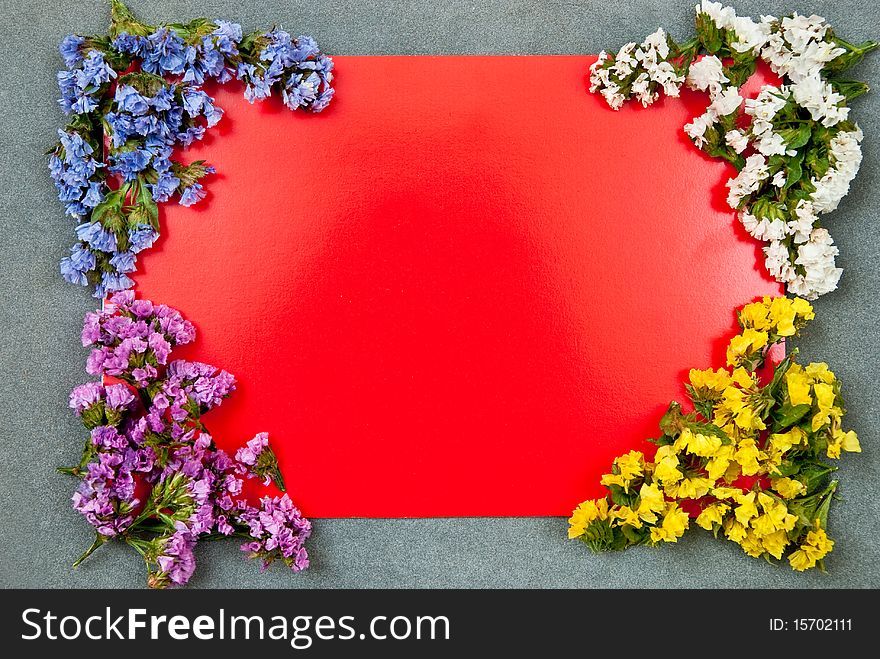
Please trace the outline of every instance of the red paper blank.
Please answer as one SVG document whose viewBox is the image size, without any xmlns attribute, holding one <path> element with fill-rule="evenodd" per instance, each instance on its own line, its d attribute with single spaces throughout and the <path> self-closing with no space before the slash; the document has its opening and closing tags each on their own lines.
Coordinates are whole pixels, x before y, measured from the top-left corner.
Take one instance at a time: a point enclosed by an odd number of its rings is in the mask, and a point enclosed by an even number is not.
<svg viewBox="0 0 880 659">
<path fill-rule="evenodd" d="M 632 106 L 615 113 L 584 87 L 590 56 L 337 57 L 337 97 L 323 114 L 292 113 L 275 100 L 250 107 L 236 86 L 214 91 L 225 119 L 184 157 L 208 160 L 219 172 L 205 181 L 209 197 L 191 210 L 171 204 L 162 209 L 163 238 L 142 260 L 139 294 L 180 309 L 198 328 L 197 342 L 174 354 L 226 368 L 238 378 L 238 391 L 204 419 L 220 446 L 233 450 L 259 431 L 269 431 L 291 495 L 307 515 L 320 517 L 497 516 L 566 515 L 580 500 L 603 493 L 599 480 L 617 454 L 646 444 L 671 399 L 684 397 L 682 381 L 690 367 L 722 366 L 726 343 L 735 331 L 735 307 L 782 289 L 764 274 L 758 244 L 745 233 L 724 201 L 730 169 L 695 150 L 682 131 L 682 125 L 705 109 L 706 97 L 688 92 L 646 110 Z"/>
</svg>

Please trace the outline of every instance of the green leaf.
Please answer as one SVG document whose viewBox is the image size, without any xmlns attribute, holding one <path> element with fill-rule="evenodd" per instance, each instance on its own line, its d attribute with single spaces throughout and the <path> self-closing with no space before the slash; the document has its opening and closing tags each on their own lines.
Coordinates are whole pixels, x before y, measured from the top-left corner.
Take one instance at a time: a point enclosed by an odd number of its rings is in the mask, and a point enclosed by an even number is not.
<svg viewBox="0 0 880 659">
<path fill-rule="evenodd" d="M 812 122 L 807 122 L 794 127 L 782 129 L 778 131 L 783 138 L 789 148 L 793 149 L 797 149 L 805 145 L 809 141 L 812 134 Z"/>
<path fill-rule="evenodd" d="M 798 155 L 800 156 L 789 159 L 786 165 L 786 182 L 782 190 L 787 190 L 800 181 L 803 175 L 803 171 L 801 164 L 803 157 L 802 153 Z"/>
<path fill-rule="evenodd" d="M 812 409 L 811 405 L 804 404 L 793 406 L 787 401 L 778 410 L 774 416 L 774 430 L 778 432 L 783 429 L 788 428 L 795 424 L 807 414 Z"/>
<path fill-rule="evenodd" d="M 698 13 L 696 22 L 697 35 L 706 50 L 711 54 L 717 53 L 721 48 L 723 44 L 723 36 L 712 18 L 706 14 Z"/>
</svg>

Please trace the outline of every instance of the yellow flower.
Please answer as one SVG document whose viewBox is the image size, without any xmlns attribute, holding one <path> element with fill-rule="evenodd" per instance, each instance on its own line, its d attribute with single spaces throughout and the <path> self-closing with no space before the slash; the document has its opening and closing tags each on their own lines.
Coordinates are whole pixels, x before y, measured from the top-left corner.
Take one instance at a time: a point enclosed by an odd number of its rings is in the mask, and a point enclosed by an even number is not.
<svg viewBox="0 0 880 659">
<path fill-rule="evenodd" d="M 775 433 L 770 436 L 770 443 L 775 449 L 782 453 L 787 451 L 794 446 L 805 445 L 806 434 L 798 427 L 794 426 L 785 433 Z"/>
<path fill-rule="evenodd" d="M 754 475 L 761 469 L 758 460 L 761 455 L 753 439 L 745 439 L 739 442 L 736 452 L 734 453 L 734 457 L 741 468 L 743 475 Z"/>
<path fill-rule="evenodd" d="M 793 569 L 797 571 L 804 571 L 814 567 L 816 563 L 816 559 L 812 558 L 809 554 L 800 549 L 789 555 L 788 559 Z"/>
<path fill-rule="evenodd" d="M 797 316 L 805 321 L 809 321 L 815 319 L 815 314 L 812 306 L 808 301 L 798 297 L 791 300 L 792 308 Z"/>
<path fill-rule="evenodd" d="M 768 316 L 769 309 L 767 305 L 759 302 L 756 302 L 745 305 L 740 312 L 739 319 L 742 326 L 746 328 L 752 328 L 758 330 L 768 330 L 773 326 Z"/>
<path fill-rule="evenodd" d="M 834 384 L 836 378 L 833 372 L 829 370 L 828 365 L 822 361 L 817 363 L 809 363 L 804 369 L 805 374 L 814 382 L 820 382 L 828 384 Z"/>
<path fill-rule="evenodd" d="M 791 478 L 785 477 L 779 478 L 771 479 L 771 487 L 785 499 L 792 499 L 806 492 L 806 486 L 801 482 Z"/>
<path fill-rule="evenodd" d="M 733 382 L 743 389 L 747 389 L 754 388 L 756 384 L 755 376 L 744 368 L 741 367 L 734 370 L 731 378 Z"/>
<path fill-rule="evenodd" d="M 712 457 L 722 445 L 722 439 L 713 435 L 706 435 L 692 432 L 690 428 L 685 428 L 681 433 L 675 444 L 679 450 L 684 449 L 689 453 L 702 457 Z"/>
<path fill-rule="evenodd" d="M 832 550 L 834 543 L 820 526 L 817 519 L 815 529 L 808 532 L 804 543 L 800 548 L 817 561 L 823 558 Z"/>
<path fill-rule="evenodd" d="M 688 527 L 689 519 L 688 514 L 678 508 L 677 504 L 671 503 L 663 518 L 662 523 L 660 527 L 655 527 L 651 529 L 651 540 L 655 543 L 660 541 L 671 542 L 676 542 L 678 538 L 682 536 Z"/>
<path fill-rule="evenodd" d="M 646 522 L 652 524 L 656 523 L 659 514 L 665 510 L 666 505 L 663 493 L 654 483 L 650 484 L 643 483 L 639 492 L 640 502 L 637 511 L 640 518 Z"/>
<path fill-rule="evenodd" d="M 812 398 L 810 395 L 810 380 L 803 369 L 798 364 L 792 364 L 785 376 L 786 383 L 790 400 L 793 406 L 805 404 L 812 405 Z"/>
<path fill-rule="evenodd" d="M 796 329 L 794 324 L 796 315 L 791 299 L 779 297 L 772 300 L 768 312 L 771 322 L 775 327 L 776 334 L 780 336 L 791 336 L 795 334 Z"/>
<path fill-rule="evenodd" d="M 761 556 L 764 552 L 763 544 L 754 531 L 748 530 L 743 538 L 739 542 L 740 545 L 747 554 L 756 558 Z"/>
<path fill-rule="evenodd" d="M 659 447 L 657 454 L 663 456 L 656 464 L 654 474 L 655 479 L 661 481 L 664 487 L 677 483 L 683 476 L 682 472 L 678 469 L 679 463 L 678 457 L 673 453 L 665 451 L 661 453 L 661 449 L 670 448 L 672 447 Z"/>
<path fill-rule="evenodd" d="M 679 482 L 666 487 L 667 493 L 671 496 L 680 499 L 696 499 L 706 495 L 714 483 L 714 481 L 704 477 L 694 476 L 696 477 L 684 478 Z"/>
<path fill-rule="evenodd" d="M 616 485 L 622 487 L 624 491 L 629 492 L 629 487 L 632 481 L 642 476 L 644 468 L 644 457 L 642 453 L 637 451 L 631 451 L 614 459 L 614 464 L 618 473 L 607 474 L 603 475 L 600 482 L 605 486 Z"/>
<path fill-rule="evenodd" d="M 768 339 L 768 333 L 749 328 L 746 328 L 738 335 L 731 340 L 727 349 L 727 364 L 732 367 L 737 366 L 744 360 L 767 345 Z"/>
<path fill-rule="evenodd" d="M 701 527 L 707 530 L 712 530 L 715 524 L 722 524 L 725 514 L 730 510 L 730 506 L 724 503 L 716 502 L 704 508 L 696 519 L 696 523 Z"/>
<path fill-rule="evenodd" d="M 832 427 L 832 431 L 828 440 L 826 452 L 829 458 L 836 459 L 840 459 L 841 450 L 849 452 L 861 452 L 861 447 L 857 436 L 854 431 L 849 431 L 845 433 L 836 425 Z"/>
<path fill-rule="evenodd" d="M 748 493 L 739 495 L 734 498 L 738 505 L 734 510 L 737 521 L 744 526 L 747 526 L 750 520 L 758 515 L 758 511 L 755 502 L 756 495 L 753 491 Z"/>
<path fill-rule="evenodd" d="M 746 537 L 747 531 L 746 527 L 734 518 L 730 517 L 724 521 L 724 527 L 725 535 L 731 540 L 739 543 Z"/>
<path fill-rule="evenodd" d="M 789 543 L 788 537 L 786 532 L 782 530 L 779 530 L 775 532 L 764 536 L 761 540 L 764 549 L 777 560 L 782 558 L 783 553 L 786 547 Z"/>
<path fill-rule="evenodd" d="M 731 382 L 730 374 L 724 369 L 719 368 L 716 372 L 711 369 L 701 370 L 695 369 L 691 369 L 689 373 L 689 379 L 691 384 L 696 390 L 719 393 L 729 386 Z"/>
<path fill-rule="evenodd" d="M 812 422 L 812 430 L 815 432 L 830 422 L 832 415 L 839 417 L 839 412 L 835 414 L 834 402 L 835 398 L 833 387 L 826 383 L 817 383 L 813 385 L 813 390 L 819 410 L 813 417 Z"/>
<path fill-rule="evenodd" d="M 772 525 L 774 530 L 782 529 L 788 531 L 793 529 L 798 517 L 789 513 L 785 503 L 763 492 L 758 494 L 758 501 Z"/>
<path fill-rule="evenodd" d="M 584 501 L 574 510 L 571 517 L 568 521 L 569 525 L 568 535 L 570 539 L 582 536 L 588 525 L 598 519 L 603 520 L 608 518 L 608 501 L 603 497 L 602 499 Z"/>
<path fill-rule="evenodd" d="M 741 489 L 732 487 L 715 487 L 712 491 L 713 496 L 719 499 L 735 499 L 744 494 Z"/>
<path fill-rule="evenodd" d="M 732 459 L 735 450 L 733 446 L 729 444 L 721 446 L 712 458 L 707 462 L 706 467 L 709 479 L 716 481 L 725 475 Z"/>
<path fill-rule="evenodd" d="M 642 528 L 642 522 L 636 511 L 626 506 L 614 506 L 609 513 L 609 518 L 617 520 L 617 526 L 628 525 L 637 528 Z"/>
</svg>

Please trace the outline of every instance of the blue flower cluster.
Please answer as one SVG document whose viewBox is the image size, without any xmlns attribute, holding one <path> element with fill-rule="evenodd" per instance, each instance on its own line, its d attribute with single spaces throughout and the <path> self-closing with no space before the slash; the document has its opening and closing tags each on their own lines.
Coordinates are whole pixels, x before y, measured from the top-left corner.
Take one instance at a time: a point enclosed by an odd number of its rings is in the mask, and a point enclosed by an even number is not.
<svg viewBox="0 0 880 659">
<path fill-rule="evenodd" d="M 255 63 L 241 62 L 237 70 L 237 77 L 246 82 L 245 96 L 250 103 L 270 96 L 273 85 L 280 84 L 283 103 L 292 110 L 303 108 L 319 113 L 328 105 L 335 92 L 330 85 L 333 78 L 333 61 L 320 51 L 314 39 L 304 35 L 292 40 L 290 34 L 277 28 L 263 34 L 266 44 L 259 54 L 259 61 Z"/>
<path fill-rule="evenodd" d="M 105 165 L 94 158 L 94 149 L 78 132 L 58 130 L 60 140 L 59 145 L 49 159 L 50 174 L 57 188 L 60 201 L 64 202 L 67 214 L 78 219 L 87 214 L 104 199 L 104 187 L 100 171 Z"/>
<path fill-rule="evenodd" d="M 116 73 L 110 65 L 106 63 L 103 54 L 96 50 L 90 50 L 87 56 L 83 57 L 78 47 L 72 51 L 69 38 L 63 42 L 60 49 L 65 60 L 68 65 L 68 70 L 58 72 L 57 77 L 61 93 L 59 104 L 65 114 L 87 114 L 98 108 L 98 93 L 102 87 L 116 77 Z"/>
<path fill-rule="evenodd" d="M 49 169 L 68 214 L 81 222 L 76 229 L 77 243 L 60 263 L 62 276 L 71 283 L 94 286 L 96 298 L 134 286 L 129 274 L 136 270 L 137 254 L 152 245 L 158 236 L 158 203 L 167 202 L 177 193 L 181 205 L 190 206 L 207 195 L 199 179 L 215 170 L 198 162 L 185 166 L 171 159 L 175 148 L 188 147 L 221 119 L 224 113 L 200 87 L 209 80 L 225 83 L 236 78 L 246 83 L 245 97 L 251 102 L 268 97 L 276 84 L 287 107 L 320 112 L 332 99 L 332 60 L 320 52 L 313 38 L 302 36 L 295 39 L 278 29 L 244 38 L 240 25 L 224 21 L 195 21 L 187 26 L 154 28 L 141 24 L 119 3 L 114 2 L 113 40 L 68 35 L 58 47 L 67 69 L 58 73 L 62 110 L 73 117 L 66 130 L 59 131 L 60 142 L 49 159 Z M 105 133 L 110 138 L 105 158 L 98 152 Z"/>
<path fill-rule="evenodd" d="M 181 76 L 182 83 L 200 85 L 210 78 L 224 84 L 233 78 L 233 65 L 239 58 L 238 44 L 242 41 L 242 30 L 239 24 L 218 20 L 216 29 L 210 34 L 205 36 L 195 45 L 189 45 L 172 29 L 163 26 L 148 36 L 136 36 L 123 32 L 113 40 L 112 45 L 117 52 L 140 58 L 142 70 L 159 75 Z"/>
</svg>

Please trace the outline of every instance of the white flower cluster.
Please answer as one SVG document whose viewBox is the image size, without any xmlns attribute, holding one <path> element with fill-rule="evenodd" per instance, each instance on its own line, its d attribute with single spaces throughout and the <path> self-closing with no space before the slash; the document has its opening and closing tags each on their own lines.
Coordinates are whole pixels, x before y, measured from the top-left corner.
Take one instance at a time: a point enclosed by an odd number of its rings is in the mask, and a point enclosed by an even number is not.
<svg viewBox="0 0 880 659">
<path fill-rule="evenodd" d="M 741 53 L 749 50 L 769 63 L 774 72 L 788 78 L 790 85 L 765 86 L 755 99 L 745 100 L 745 113 L 752 121 L 747 129 L 733 128 L 724 134 L 725 142 L 739 155 L 751 147 L 754 153 L 746 158 L 745 165 L 738 175 L 727 182 L 729 206 L 738 210 L 746 198 L 759 191 L 766 182 L 778 189 L 786 187 L 787 175 L 783 168 L 771 175 L 767 160 L 774 156 L 797 157 L 797 150 L 790 148 L 782 134 L 774 130 L 774 119 L 790 103 L 806 110 L 813 120 L 829 128 L 848 119 L 849 111 L 844 97 L 822 78 L 822 69 L 826 64 L 846 51 L 825 40 L 829 27 L 821 17 L 795 15 L 781 20 L 766 16 L 758 24 L 747 17 L 737 17 L 733 9 L 705 0 L 696 9 L 697 13 L 708 15 L 720 29 L 734 30 L 739 41 L 730 46 Z M 810 299 L 836 289 L 842 270 L 834 264 L 839 252 L 826 229 L 817 227 L 819 214 L 834 211 L 847 191 L 861 164 L 861 130 L 851 131 L 841 131 L 832 138 L 828 151 L 830 166 L 824 177 L 809 180 L 815 190 L 808 200 L 799 200 L 786 216 L 757 217 L 747 206 L 739 212 L 740 221 L 752 236 L 769 244 L 764 249 L 766 268 L 773 277 L 787 285 L 789 292 Z M 722 116 L 716 99 L 731 93 L 720 59 L 708 55 L 690 66 L 687 77 L 688 88 L 707 91 L 713 101 L 706 113 L 684 127 L 699 148 L 705 145 L 704 133 Z"/>
<path fill-rule="evenodd" d="M 705 112 L 683 127 L 697 147 L 735 162 L 743 169 L 727 182 L 729 203 L 753 238 L 769 243 L 764 248 L 766 268 L 793 293 L 811 300 L 836 288 L 842 271 L 834 264 L 838 252 L 827 230 L 818 226 L 818 215 L 835 210 L 860 167 L 862 131 L 852 124 L 833 128 L 849 119 L 848 99 L 828 82 L 822 72 L 828 64 L 853 48 L 856 55 L 868 51 L 837 40 L 823 17 L 794 15 L 780 19 L 768 15 L 755 21 L 718 2 L 703 0 L 695 7 L 698 39 L 676 49 L 671 64 L 669 43 L 663 29 L 651 35 L 640 45 L 628 43 L 613 57 L 603 52 L 591 69 L 591 92 L 600 92 L 615 111 L 633 96 L 647 107 L 657 99 L 661 88 L 668 96 L 678 96 L 682 82 L 690 89 L 708 93 L 710 101 Z M 786 84 L 764 87 L 755 99 L 743 100 L 731 77 L 739 84 L 752 62 L 760 57 Z M 751 123 L 743 128 L 738 120 L 742 105 Z M 715 54 L 694 58 L 701 48 Z M 685 62 L 690 62 L 685 75 L 681 75 Z M 816 123 L 829 130 L 816 132 Z M 838 69 L 846 68 L 846 61 L 840 60 Z"/>
<path fill-rule="evenodd" d="M 667 59 L 670 51 L 665 30 L 660 29 L 648 36 L 641 45 L 634 42 L 624 45 L 613 58 L 602 50 L 597 60 L 590 68 L 590 91 L 601 93 L 611 108 L 617 110 L 630 98 L 635 98 L 645 107 L 649 106 L 658 98 L 660 88 L 667 96 L 678 97 L 680 87 L 684 79 Z"/>
<path fill-rule="evenodd" d="M 705 135 L 707 130 L 715 124 L 721 117 L 735 113 L 742 104 L 743 100 L 735 86 L 724 86 L 730 81 L 724 74 L 722 61 L 713 55 L 703 58 L 691 64 L 686 77 L 686 84 L 691 89 L 708 92 L 711 102 L 705 113 L 684 126 L 684 130 L 699 148 L 703 148 L 706 143 Z"/>
</svg>

